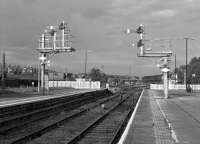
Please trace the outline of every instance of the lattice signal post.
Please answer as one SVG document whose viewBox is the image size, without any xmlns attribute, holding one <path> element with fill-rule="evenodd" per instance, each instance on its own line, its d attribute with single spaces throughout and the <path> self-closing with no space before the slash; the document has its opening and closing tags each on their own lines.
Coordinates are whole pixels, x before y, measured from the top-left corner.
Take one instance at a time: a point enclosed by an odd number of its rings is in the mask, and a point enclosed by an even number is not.
<svg viewBox="0 0 200 144">
<path fill-rule="evenodd" d="M 164 85 L 164 90 L 165 98 L 168 98 L 168 76 L 167 76 L 169 71 L 168 60 L 168 58 L 172 56 L 172 52 L 170 51 L 149 51 L 145 49 L 144 29 L 144 27 L 141 23 L 140 26 L 135 30 L 137 31 L 131 30 L 133 29 L 128 29 L 126 30 L 127 34 L 135 32 L 135 33 L 139 34 L 140 39 L 139 40 L 137 43 L 137 48 L 138 46 L 139 51 L 137 56 L 140 57 L 158 58 L 162 58 L 163 63 L 160 67 L 162 72 L 163 72 Z"/>
<path fill-rule="evenodd" d="M 40 58 L 41 66 L 41 87 L 43 91 L 43 96 L 45 93 L 45 89 L 48 89 L 48 85 L 49 84 L 45 84 L 45 66 L 48 64 L 50 64 L 50 58 L 54 55 L 58 53 L 69 52 L 74 52 L 75 50 L 75 49 L 71 47 L 71 42 L 69 39 L 71 36 L 70 31 L 67 24 L 63 21 L 57 26 L 48 26 L 44 33 L 41 36 L 39 40 L 39 47 L 37 48 L 37 52 L 38 50 L 40 54 L 39 60 Z M 46 85 L 46 87 L 44 86 Z"/>
</svg>

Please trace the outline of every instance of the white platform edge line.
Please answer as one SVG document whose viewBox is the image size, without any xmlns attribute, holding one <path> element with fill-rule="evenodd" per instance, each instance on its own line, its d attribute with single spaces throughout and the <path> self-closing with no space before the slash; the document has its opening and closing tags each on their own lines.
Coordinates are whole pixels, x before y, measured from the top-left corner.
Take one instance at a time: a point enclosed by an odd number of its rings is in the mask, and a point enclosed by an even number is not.
<svg viewBox="0 0 200 144">
<path fill-rule="evenodd" d="M 172 125 L 172 124 L 167 117 L 164 112 L 162 108 L 161 107 L 160 103 L 157 101 L 156 102 L 162 114 L 168 125 L 169 130 L 170 128 L 172 138 L 173 138 L 176 143 L 179 143 L 179 141 L 175 131 Z"/>
<path fill-rule="evenodd" d="M 43 96 L 33 97 L 21 99 L 16 100 L 12 100 L 4 101 L 4 103 L 2 102 L 0 102 L 0 108 L 6 107 L 14 105 L 18 105 L 28 103 L 40 101 L 51 99 L 59 98 L 67 96 L 70 96 L 78 94 L 82 94 L 86 93 L 87 91 L 85 92 L 79 92 L 81 93 L 74 91 L 72 92 L 70 92 L 66 95 L 67 94 L 57 95 L 58 96 L 54 95 L 54 97 L 50 96 L 46 95 L 48 96 Z M 89 91 L 88 92 L 92 92 L 93 91 Z"/>
<path fill-rule="evenodd" d="M 130 119 L 129 120 L 127 125 L 118 143 L 119 144 L 123 144 L 127 136 L 131 126 L 135 117 L 137 109 L 138 109 L 141 99 L 143 95 L 144 89 L 143 90 L 138 101 L 132 114 Z"/>
</svg>

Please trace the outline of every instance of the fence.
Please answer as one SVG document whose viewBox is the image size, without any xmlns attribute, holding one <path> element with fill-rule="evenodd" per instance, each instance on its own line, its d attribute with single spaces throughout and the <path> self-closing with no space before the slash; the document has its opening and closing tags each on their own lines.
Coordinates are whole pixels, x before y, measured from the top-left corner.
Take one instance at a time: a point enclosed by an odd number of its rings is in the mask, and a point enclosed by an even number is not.
<svg viewBox="0 0 200 144">
<path fill-rule="evenodd" d="M 52 87 L 71 87 L 77 89 L 100 89 L 100 82 L 98 81 L 92 82 L 94 81 L 49 81 L 49 85 L 50 89 Z"/>
<path fill-rule="evenodd" d="M 186 88 L 186 86 L 185 85 L 177 84 L 169 84 L 169 89 L 172 90 L 185 90 Z M 163 90 L 163 85 L 161 84 L 150 84 L 150 89 Z M 194 90 L 200 90 L 200 85 L 190 85 L 193 91 Z"/>
</svg>

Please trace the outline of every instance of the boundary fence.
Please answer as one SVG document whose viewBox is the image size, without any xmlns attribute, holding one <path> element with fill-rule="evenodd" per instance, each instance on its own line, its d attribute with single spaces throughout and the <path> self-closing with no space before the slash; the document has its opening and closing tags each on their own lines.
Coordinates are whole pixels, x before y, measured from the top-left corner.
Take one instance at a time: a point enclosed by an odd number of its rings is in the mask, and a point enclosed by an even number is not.
<svg viewBox="0 0 200 144">
<path fill-rule="evenodd" d="M 77 89 L 100 89 L 100 82 L 98 81 L 92 82 L 94 81 L 49 81 L 49 88 L 54 87 L 69 87 Z"/>
<path fill-rule="evenodd" d="M 182 84 L 169 84 L 169 89 L 172 90 L 185 90 L 186 88 L 186 86 Z M 163 84 L 150 84 L 150 89 L 163 90 Z M 193 90 L 200 90 L 200 85 L 190 85 L 190 86 L 192 89 Z"/>
</svg>

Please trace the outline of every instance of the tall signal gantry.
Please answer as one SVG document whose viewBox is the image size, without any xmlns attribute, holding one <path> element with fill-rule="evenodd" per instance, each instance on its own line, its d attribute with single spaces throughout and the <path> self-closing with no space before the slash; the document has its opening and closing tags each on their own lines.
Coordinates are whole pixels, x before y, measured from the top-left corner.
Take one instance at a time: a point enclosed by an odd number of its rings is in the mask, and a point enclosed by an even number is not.
<svg viewBox="0 0 200 144">
<path fill-rule="evenodd" d="M 171 51 L 146 51 L 145 46 L 144 31 L 144 27 L 141 23 L 140 26 L 136 29 L 136 33 L 139 34 L 140 38 L 138 42 L 137 41 L 137 46 L 139 50 L 138 57 L 169 57 L 173 54 L 172 53 Z"/>
<path fill-rule="evenodd" d="M 138 28 L 135 30 L 137 31 L 135 31 L 131 29 L 128 29 L 127 28 L 126 33 L 130 33 L 137 32 L 135 33 L 139 34 L 139 39 L 137 43 L 137 46 L 139 50 L 137 56 L 140 57 L 158 58 L 161 58 L 162 62 L 162 64 L 158 67 L 160 67 L 162 72 L 163 72 L 163 74 L 164 82 L 163 80 L 165 98 L 168 98 L 168 75 L 169 69 L 168 62 L 168 58 L 172 56 L 172 51 L 152 51 L 152 50 L 150 51 L 145 49 L 145 44 L 144 33 L 145 35 L 144 28 L 144 27 L 141 23 Z"/>
<path fill-rule="evenodd" d="M 45 83 L 45 66 L 48 64 L 50 64 L 50 58 L 54 55 L 58 53 L 69 52 L 74 52 L 75 50 L 76 49 L 72 48 L 70 39 L 69 38 L 71 37 L 70 30 L 68 27 L 67 22 L 66 24 L 63 20 L 58 26 L 48 26 L 47 28 L 41 36 L 39 40 L 39 47 L 35 50 L 39 51 L 40 55 L 39 57 L 41 65 L 41 87 L 43 91 L 43 95 L 44 95 L 45 89 L 48 89 L 48 83 Z"/>
</svg>

